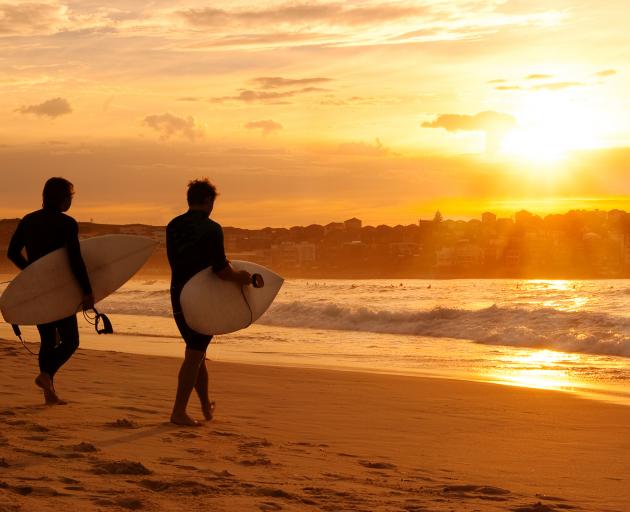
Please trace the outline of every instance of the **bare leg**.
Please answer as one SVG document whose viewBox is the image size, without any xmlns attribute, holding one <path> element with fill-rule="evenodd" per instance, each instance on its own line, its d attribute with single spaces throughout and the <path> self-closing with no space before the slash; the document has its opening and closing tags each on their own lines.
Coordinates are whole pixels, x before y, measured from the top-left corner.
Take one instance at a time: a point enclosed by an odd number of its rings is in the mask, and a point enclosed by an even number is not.
<svg viewBox="0 0 630 512">
<path fill-rule="evenodd" d="M 200 401 L 202 411 L 204 418 L 208 421 L 212 420 L 215 402 L 211 402 L 209 398 L 209 382 L 207 366 L 206 367 L 205 356 L 204 359 L 201 363 L 195 385 L 195 389 Z"/>
<path fill-rule="evenodd" d="M 55 391 L 53 386 L 52 379 L 47 373 L 43 372 L 35 379 L 36 385 L 42 389 L 44 394 L 45 402 L 46 405 L 64 405 L 67 403 L 60 399 L 57 395 Z"/>
<path fill-rule="evenodd" d="M 200 367 L 204 360 L 205 356 L 205 352 L 189 349 L 185 349 L 185 357 L 178 376 L 178 385 L 176 397 L 171 417 L 171 422 L 179 425 L 194 426 L 200 426 L 199 422 L 193 419 L 186 413 L 186 409 L 190 396 L 198 378 Z"/>
</svg>

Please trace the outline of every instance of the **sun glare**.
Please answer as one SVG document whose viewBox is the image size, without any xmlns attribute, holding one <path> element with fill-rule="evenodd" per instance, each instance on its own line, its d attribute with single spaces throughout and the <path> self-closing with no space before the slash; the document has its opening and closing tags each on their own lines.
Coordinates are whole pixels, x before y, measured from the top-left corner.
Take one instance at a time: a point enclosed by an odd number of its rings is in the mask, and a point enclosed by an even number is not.
<svg viewBox="0 0 630 512">
<path fill-rule="evenodd" d="M 601 128 L 604 124 L 604 114 L 591 108 L 585 98 L 572 95 L 565 91 L 530 91 L 515 112 L 518 123 L 517 127 L 505 135 L 501 145 L 501 152 L 505 155 L 526 162 L 555 163 L 563 159 L 570 150 L 593 148 L 601 145 Z"/>
</svg>

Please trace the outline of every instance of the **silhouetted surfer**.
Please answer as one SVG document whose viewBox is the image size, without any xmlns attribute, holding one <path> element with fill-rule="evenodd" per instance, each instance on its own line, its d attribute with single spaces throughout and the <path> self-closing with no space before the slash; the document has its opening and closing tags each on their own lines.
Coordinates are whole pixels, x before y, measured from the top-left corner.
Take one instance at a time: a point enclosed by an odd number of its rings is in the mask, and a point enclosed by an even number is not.
<svg viewBox="0 0 630 512">
<path fill-rule="evenodd" d="M 211 421 L 215 403 L 209 400 L 208 389 L 208 373 L 205 361 L 206 350 L 213 336 L 199 333 L 190 328 L 185 322 L 180 303 L 180 294 L 187 281 L 200 271 L 209 268 L 222 279 L 232 281 L 244 286 L 252 283 L 252 276 L 246 271 L 234 271 L 225 255 L 222 229 L 219 224 L 209 219 L 217 195 L 216 188 L 206 179 L 189 182 L 187 196 L 189 208 L 187 212 L 173 219 L 166 228 L 166 239 L 168 260 L 172 270 L 171 295 L 173 313 L 177 326 L 186 345 L 184 360 L 179 373 L 177 393 L 170 421 L 181 425 L 197 426 L 201 424 L 190 417 L 186 412 L 188 402 L 193 389 L 197 392 L 205 419 Z"/>
<path fill-rule="evenodd" d="M 81 255 L 78 236 L 78 223 L 71 217 L 64 214 L 71 206 L 74 193 L 73 184 L 64 178 L 53 177 L 46 182 L 43 191 L 43 208 L 28 214 L 21 220 L 9 244 L 8 253 L 9 259 L 22 270 L 31 263 L 53 251 L 66 247 L 71 269 L 83 291 L 83 309 L 94 308 L 94 300 L 90 283 L 84 262 Z M 79 335 L 76 314 L 51 323 L 37 325 L 41 341 L 39 356 L 40 373 L 34 382 L 43 389 L 46 405 L 65 404 L 56 393 L 53 381 L 56 373 L 69 359 L 79 346 Z M 21 252 L 26 249 L 26 258 Z"/>
</svg>

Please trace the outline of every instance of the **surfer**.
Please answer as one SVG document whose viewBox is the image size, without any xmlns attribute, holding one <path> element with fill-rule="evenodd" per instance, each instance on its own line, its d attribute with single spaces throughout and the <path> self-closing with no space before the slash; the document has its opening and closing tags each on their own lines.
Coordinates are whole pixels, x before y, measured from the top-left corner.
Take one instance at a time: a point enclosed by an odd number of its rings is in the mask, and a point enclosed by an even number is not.
<svg viewBox="0 0 630 512">
<path fill-rule="evenodd" d="M 71 269 L 82 290 L 83 296 L 82 305 L 84 309 L 93 309 L 94 299 L 88 275 L 80 250 L 78 235 L 78 225 L 76 220 L 64 213 L 70 208 L 74 194 L 74 185 L 64 178 L 52 177 L 44 184 L 42 209 L 27 214 L 19 223 L 8 247 L 8 258 L 18 267 L 22 269 L 51 252 L 66 246 Z M 76 314 L 54 322 L 37 325 L 40 337 L 39 364 L 40 373 L 35 380 L 36 385 L 43 390 L 46 405 L 61 405 L 67 403 L 60 399 L 55 390 L 54 378 L 59 369 L 69 360 L 79 346 L 79 335 Z M 26 258 L 21 252 L 26 249 Z"/>
<path fill-rule="evenodd" d="M 210 401 L 208 387 L 208 373 L 205 361 L 206 351 L 213 336 L 199 333 L 190 328 L 185 321 L 180 303 L 180 294 L 187 281 L 200 271 L 209 268 L 221 279 L 232 281 L 244 286 L 252 283 L 252 276 L 246 271 L 234 271 L 225 255 L 222 227 L 209 218 L 212 211 L 217 194 L 216 188 L 206 179 L 192 181 L 188 184 L 187 199 L 189 207 L 187 212 L 173 219 L 166 228 L 167 255 L 172 272 L 172 276 L 170 292 L 174 318 L 186 346 L 184 359 L 178 377 L 177 391 L 170 422 L 180 425 L 199 426 L 199 422 L 191 418 L 186 411 L 189 399 L 194 388 L 199 398 L 203 414 L 206 420 L 212 420 L 215 403 Z"/>
</svg>

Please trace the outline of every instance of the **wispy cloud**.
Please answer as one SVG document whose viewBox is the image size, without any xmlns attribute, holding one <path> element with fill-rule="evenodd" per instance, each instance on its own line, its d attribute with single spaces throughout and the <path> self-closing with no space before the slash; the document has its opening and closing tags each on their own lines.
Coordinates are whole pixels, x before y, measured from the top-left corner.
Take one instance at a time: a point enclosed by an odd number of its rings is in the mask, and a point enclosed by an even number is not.
<svg viewBox="0 0 630 512">
<path fill-rule="evenodd" d="M 559 82 L 551 82 L 547 83 L 539 84 L 533 87 L 533 89 L 538 90 L 552 90 L 552 91 L 565 89 L 579 87 L 583 87 L 589 85 L 583 82 L 569 81 L 561 81 Z"/>
<path fill-rule="evenodd" d="M 549 79 L 553 78 L 553 75 L 536 73 L 535 74 L 531 74 L 526 76 L 525 79 L 528 80 L 538 80 Z"/>
<path fill-rule="evenodd" d="M 23 35 L 44 34 L 53 33 L 62 28 L 68 21 L 67 14 L 68 8 L 60 4 L 40 2 L 8 3 L 0 3 L 0 35 L 10 35 L 19 34 Z"/>
<path fill-rule="evenodd" d="M 607 77 L 612 76 L 617 74 L 617 71 L 614 69 L 607 69 L 595 73 L 596 76 L 601 77 Z"/>
<path fill-rule="evenodd" d="M 361 6 L 349 6 L 341 2 L 337 3 L 310 3 L 290 3 L 260 9 L 230 10 L 211 7 L 195 8 L 177 11 L 178 15 L 193 26 L 214 27 L 228 24 L 257 25 L 261 23 L 300 24 L 306 24 L 319 23 L 329 25 L 354 26 L 370 25 L 428 15 L 431 11 L 429 7 L 404 3 Z"/>
<path fill-rule="evenodd" d="M 283 127 L 281 124 L 270 119 L 266 120 L 262 120 L 249 122 L 244 125 L 245 128 L 251 130 L 261 130 L 262 135 L 266 136 L 270 134 L 275 131 L 281 130 Z"/>
<path fill-rule="evenodd" d="M 232 101 L 239 101 L 248 103 L 255 102 L 272 102 L 304 94 L 327 91 L 326 89 L 315 87 L 307 87 L 305 88 L 277 92 L 275 91 L 259 91 L 247 89 L 245 90 L 241 90 L 237 95 L 211 98 L 211 102 L 216 103 L 220 103 Z"/>
<path fill-rule="evenodd" d="M 306 86 L 311 86 L 315 84 L 324 84 L 333 80 L 329 78 L 320 77 L 293 79 L 275 76 L 277 77 L 258 77 L 251 80 L 251 83 L 262 89 L 270 89 L 287 87 Z"/>
<path fill-rule="evenodd" d="M 502 131 L 507 130 L 516 126 L 516 120 L 512 115 L 493 111 L 486 111 L 473 115 L 451 114 L 442 114 L 432 121 L 422 123 L 422 127 L 429 128 L 442 128 L 450 132 L 463 131 Z"/>
<path fill-rule="evenodd" d="M 160 133 L 160 137 L 165 140 L 178 135 L 192 141 L 194 141 L 203 135 L 203 131 L 196 123 L 193 117 L 182 118 L 168 113 L 163 114 L 146 116 L 143 123 L 149 127 Z"/>
<path fill-rule="evenodd" d="M 43 102 L 39 104 L 23 106 L 16 110 L 23 114 L 34 114 L 38 116 L 43 116 L 52 118 L 56 118 L 63 115 L 72 113 L 72 109 L 69 103 L 65 98 L 58 97 Z"/>
<path fill-rule="evenodd" d="M 391 150 L 383 145 L 382 141 L 378 137 L 372 143 L 360 142 L 349 142 L 340 144 L 337 148 L 337 153 L 348 155 L 378 157 L 388 156 L 388 155 L 392 154 Z"/>
</svg>

